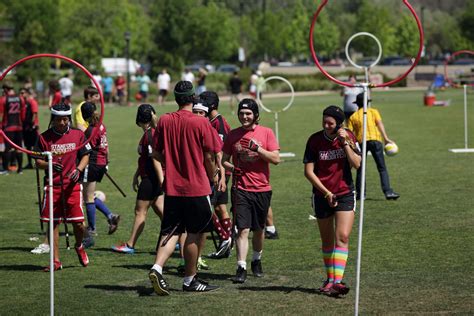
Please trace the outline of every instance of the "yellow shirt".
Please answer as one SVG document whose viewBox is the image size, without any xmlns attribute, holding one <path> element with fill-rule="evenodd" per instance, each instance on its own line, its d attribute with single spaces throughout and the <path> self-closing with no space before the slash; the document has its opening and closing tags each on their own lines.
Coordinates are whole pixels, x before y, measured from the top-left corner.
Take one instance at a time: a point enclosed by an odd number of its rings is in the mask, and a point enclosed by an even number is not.
<svg viewBox="0 0 474 316">
<path fill-rule="evenodd" d="M 374 140 L 383 142 L 383 138 L 376 124 L 377 122 L 382 121 L 380 114 L 377 109 L 371 108 L 367 108 L 367 134 L 366 139 L 367 141 Z M 363 120 L 363 108 L 359 108 L 359 110 L 352 115 L 349 119 L 348 124 L 348 128 L 353 132 L 356 137 L 358 142 L 362 144 Z"/>
<path fill-rule="evenodd" d="M 74 127 L 79 128 L 79 126 L 83 126 L 85 130 L 90 125 L 83 119 L 82 115 L 81 110 L 82 105 L 86 102 L 84 101 L 78 105 L 74 111 L 73 115 L 73 119 Z"/>
</svg>

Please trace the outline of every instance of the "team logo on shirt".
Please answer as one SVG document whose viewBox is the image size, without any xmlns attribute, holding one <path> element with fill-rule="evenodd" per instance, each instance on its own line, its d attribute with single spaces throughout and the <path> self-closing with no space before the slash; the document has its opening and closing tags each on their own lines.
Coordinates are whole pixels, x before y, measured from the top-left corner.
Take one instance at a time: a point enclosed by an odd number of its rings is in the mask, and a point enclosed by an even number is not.
<svg viewBox="0 0 474 316">
<path fill-rule="evenodd" d="M 55 153 L 66 153 L 71 151 L 75 149 L 76 148 L 76 144 L 74 143 L 67 143 L 65 144 L 52 144 L 51 147 L 51 151 Z M 87 149 L 87 144 L 86 147 Z"/>
<path fill-rule="evenodd" d="M 343 148 L 338 149 L 325 151 L 319 151 L 319 160 L 332 160 L 346 158 L 346 154 Z"/>
</svg>

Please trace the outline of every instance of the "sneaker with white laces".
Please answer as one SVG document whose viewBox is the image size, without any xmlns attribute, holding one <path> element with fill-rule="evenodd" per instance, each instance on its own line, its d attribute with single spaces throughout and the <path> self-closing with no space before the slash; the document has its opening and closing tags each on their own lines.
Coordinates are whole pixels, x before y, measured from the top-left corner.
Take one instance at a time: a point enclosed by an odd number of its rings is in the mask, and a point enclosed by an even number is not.
<svg viewBox="0 0 474 316">
<path fill-rule="evenodd" d="M 209 285 L 209 283 L 204 281 L 197 278 L 197 276 L 194 276 L 194 277 L 190 284 L 188 285 L 183 284 L 183 291 L 188 292 L 207 292 L 216 290 L 220 287 L 217 286 Z"/>
<path fill-rule="evenodd" d="M 50 251 L 50 246 L 47 244 L 41 243 L 43 244 L 41 244 L 32 250 L 31 249 L 31 253 L 36 254 L 42 254 L 49 253 Z"/>
<path fill-rule="evenodd" d="M 135 249 L 131 247 L 126 243 L 122 243 L 122 244 L 116 246 L 112 246 L 112 250 L 116 252 L 128 254 L 133 254 L 135 253 Z"/>
<path fill-rule="evenodd" d="M 89 263 L 89 259 L 87 254 L 85 250 L 85 248 L 82 244 L 78 247 L 75 247 L 76 252 L 78 256 L 80 262 L 82 266 L 87 267 L 87 266 Z"/>
<path fill-rule="evenodd" d="M 149 278 L 152 284 L 154 290 L 157 295 L 164 296 L 170 295 L 169 288 L 168 284 L 160 273 L 154 269 L 151 269 L 149 273 Z"/>
<path fill-rule="evenodd" d="M 110 235 L 114 233 L 117 230 L 119 222 L 120 222 L 120 215 L 116 214 L 112 214 L 111 218 L 108 220 L 109 226 L 108 234 Z"/>
</svg>

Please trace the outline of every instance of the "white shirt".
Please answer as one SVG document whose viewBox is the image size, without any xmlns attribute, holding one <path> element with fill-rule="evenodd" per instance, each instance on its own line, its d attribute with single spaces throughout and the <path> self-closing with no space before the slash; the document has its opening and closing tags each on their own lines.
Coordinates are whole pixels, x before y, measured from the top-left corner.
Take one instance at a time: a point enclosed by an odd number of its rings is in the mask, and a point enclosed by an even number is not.
<svg viewBox="0 0 474 316">
<path fill-rule="evenodd" d="M 168 73 L 160 73 L 158 76 L 157 80 L 158 84 L 158 89 L 161 90 L 169 90 L 170 86 L 170 83 L 171 79 Z"/>
<path fill-rule="evenodd" d="M 193 73 L 191 72 L 186 72 L 188 73 L 183 73 L 181 80 L 184 81 L 191 81 L 189 82 L 194 83 L 195 78 Z"/>
<path fill-rule="evenodd" d="M 357 100 L 356 99 L 357 95 L 363 92 L 363 88 L 359 87 L 344 87 L 344 93 L 343 91 L 344 97 L 344 103 L 343 110 L 346 112 L 354 112 L 358 110 L 358 108 L 357 104 L 352 103 Z"/>
<path fill-rule="evenodd" d="M 70 96 L 72 95 L 73 81 L 67 77 L 64 77 L 59 80 L 59 81 L 61 92 L 62 97 Z"/>
</svg>

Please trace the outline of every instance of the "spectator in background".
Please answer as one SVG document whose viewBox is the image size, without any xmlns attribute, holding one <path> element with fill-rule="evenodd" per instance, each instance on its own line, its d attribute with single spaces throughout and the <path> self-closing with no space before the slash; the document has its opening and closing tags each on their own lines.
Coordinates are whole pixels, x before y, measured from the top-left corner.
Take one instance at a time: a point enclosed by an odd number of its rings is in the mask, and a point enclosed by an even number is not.
<svg viewBox="0 0 474 316">
<path fill-rule="evenodd" d="M 23 122 L 23 136 L 24 144 L 25 148 L 29 150 L 33 150 L 37 144 L 39 137 L 38 131 L 39 127 L 38 114 L 38 104 L 28 89 L 22 88 L 20 91 L 20 96 L 24 98 L 26 106 L 26 110 L 25 119 Z M 33 169 L 32 160 L 31 162 L 32 157 L 29 155 L 27 155 L 28 163 L 24 169 Z"/>
<path fill-rule="evenodd" d="M 105 78 L 102 79 L 102 83 L 104 96 L 104 101 L 108 103 L 110 103 L 113 90 L 113 86 L 114 82 L 111 76 L 110 75 L 106 75 Z"/>
<path fill-rule="evenodd" d="M 59 82 L 56 80 L 51 80 L 48 85 L 49 87 L 49 106 L 51 109 L 52 105 L 53 105 L 61 103 L 62 97 L 61 93 L 60 88 Z"/>
<path fill-rule="evenodd" d="M 123 104 L 124 98 L 126 95 L 126 81 L 122 73 L 118 73 L 117 77 L 115 80 L 115 88 L 117 100 L 118 104 L 121 105 Z"/>
<path fill-rule="evenodd" d="M 139 93 L 141 96 L 141 100 L 142 102 L 146 102 L 148 94 L 149 88 L 149 84 L 151 81 L 149 77 L 144 71 L 143 69 L 140 69 L 136 78 L 136 80 L 139 86 Z"/>
<path fill-rule="evenodd" d="M 257 85 L 258 76 L 255 70 L 253 70 L 249 81 L 249 94 L 250 94 L 252 98 L 256 99 Z"/>
<path fill-rule="evenodd" d="M 184 81 L 188 81 L 194 84 L 195 78 L 194 74 L 192 73 L 190 69 L 186 68 L 184 73 L 182 75 L 181 80 Z"/>
<path fill-rule="evenodd" d="M 97 71 L 93 71 L 92 73 L 93 77 L 96 81 L 98 84 L 97 89 L 101 89 L 102 80 L 102 76 Z M 91 79 L 91 85 L 94 86 L 96 85 L 94 83 Z"/>
<path fill-rule="evenodd" d="M 232 115 L 234 115 L 235 114 L 234 109 L 234 100 L 238 103 L 240 102 L 242 89 L 242 80 L 240 79 L 237 71 L 235 71 L 229 81 L 229 86 L 231 94 L 230 99 L 230 107 Z"/>
<path fill-rule="evenodd" d="M 342 91 L 341 92 L 341 96 L 343 96 L 343 110 L 345 115 L 346 121 L 348 121 L 352 114 L 356 112 L 358 109 L 357 105 L 355 104 L 356 98 L 359 93 L 363 92 L 363 89 L 360 87 L 344 87 Z M 353 84 L 353 85 L 357 83 L 356 76 L 355 74 L 350 74 L 348 79 L 348 83 Z"/>
<path fill-rule="evenodd" d="M 159 91 L 158 100 L 158 104 L 163 106 L 167 95 L 169 92 L 171 79 L 169 74 L 168 74 L 166 69 L 164 68 L 158 76 L 157 79 L 157 86 Z"/>
<path fill-rule="evenodd" d="M 208 73 L 207 72 L 204 68 L 200 68 L 199 70 L 197 83 L 196 94 L 198 95 L 205 91 L 206 91 L 205 81 Z"/>
<path fill-rule="evenodd" d="M 67 72 L 59 81 L 60 89 L 62 98 L 62 102 L 66 104 L 70 104 L 71 102 L 72 90 L 74 85 L 72 80 L 69 78 L 69 74 Z M 58 103 L 54 103 L 52 104 L 56 104 Z"/>
</svg>

